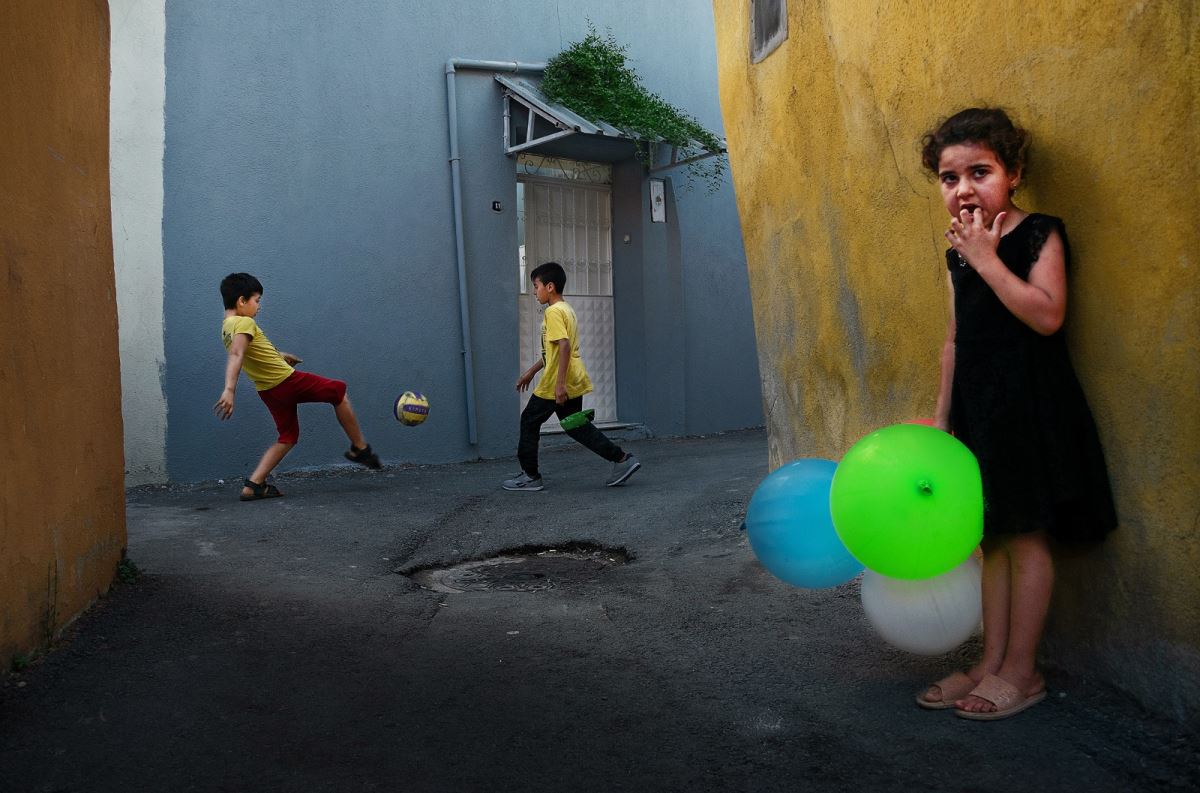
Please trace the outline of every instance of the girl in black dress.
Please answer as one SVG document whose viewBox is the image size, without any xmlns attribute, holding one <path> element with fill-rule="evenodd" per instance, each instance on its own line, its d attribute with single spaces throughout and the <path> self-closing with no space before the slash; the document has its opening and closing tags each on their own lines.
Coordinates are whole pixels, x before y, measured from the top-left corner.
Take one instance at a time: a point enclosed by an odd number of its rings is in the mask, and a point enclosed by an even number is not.
<svg viewBox="0 0 1200 793">
<path fill-rule="evenodd" d="M 985 502 L 983 552 L 983 656 L 973 668 L 941 679 L 916 697 L 918 705 L 931 709 L 954 708 L 960 717 L 987 721 L 1010 716 L 1044 699 L 1046 686 L 1034 663 L 1053 589 L 1053 566 L 1048 540 L 1094 540 L 1103 537 L 1116 523 L 1106 469 L 1094 424 L 1070 362 L 1063 326 L 1067 302 L 1068 241 L 1062 220 L 1022 210 L 1011 199 L 1023 176 L 1028 136 L 999 109 L 969 109 L 957 113 L 924 137 L 923 164 L 937 176 L 951 222 L 947 232 L 951 306 L 935 419 L 937 427 L 955 434 L 979 460 Z"/>
</svg>

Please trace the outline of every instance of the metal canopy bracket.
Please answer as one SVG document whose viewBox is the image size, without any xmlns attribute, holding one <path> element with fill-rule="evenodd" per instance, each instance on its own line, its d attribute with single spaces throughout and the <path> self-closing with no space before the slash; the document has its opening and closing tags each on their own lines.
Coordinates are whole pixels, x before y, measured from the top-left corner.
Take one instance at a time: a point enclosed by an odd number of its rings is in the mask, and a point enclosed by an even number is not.
<svg viewBox="0 0 1200 793">
<path fill-rule="evenodd" d="M 504 97 L 504 153 L 510 156 L 527 149 L 558 139 L 576 134 L 579 130 L 567 128 L 563 122 L 525 101 L 521 97 L 506 89 Z M 527 122 L 523 142 L 514 144 L 512 140 L 512 120 L 511 103 L 514 99 L 527 111 Z M 535 121 L 540 118 L 558 131 L 535 137 Z"/>
<path fill-rule="evenodd" d="M 540 91 L 539 87 L 518 77 L 496 74 L 495 79 L 504 89 L 504 153 L 511 156 L 521 151 L 534 148 L 551 141 L 577 134 L 617 140 L 635 140 L 621 130 L 603 122 L 593 122 L 563 106 L 552 102 Z M 520 136 L 521 126 L 519 120 L 514 130 L 513 113 L 521 111 L 513 106 L 513 101 L 527 113 L 523 139 L 514 141 L 514 131 Z M 536 136 L 536 127 L 538 118 L 553 129 L 550 133 Z"/>
<path fill-rule="evenodd" d="M 668 162 L 660 165 L 652 166 L 648 169 L 650 173 L 656 173 L 723 154 L 727 151 L 726 147 L 722 145 L 721 149 L 716 151 L 706 149 L 703 153 L 682 159 L 678 159 L 679 147 L 673 144 L 664 144 L 670 146 L 670 157 Z M 665 145 L 660 143 L 655 145 Z"/>
</svg>

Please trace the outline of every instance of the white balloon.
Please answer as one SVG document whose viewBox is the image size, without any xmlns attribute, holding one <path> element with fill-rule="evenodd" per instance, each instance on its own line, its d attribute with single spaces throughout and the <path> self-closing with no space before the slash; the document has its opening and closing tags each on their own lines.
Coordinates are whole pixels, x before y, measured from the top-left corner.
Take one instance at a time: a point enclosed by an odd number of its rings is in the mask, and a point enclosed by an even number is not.
<svg viewBox="0 0 1200 793">
<path fill-rule="evenodd" d="M 981 571 L 979 563 L 972 557 L 942 575 L 920 580 L 905 580 L 886 577 L 868 569 L 861 582 L 862 603 L 868 620 L 884 640 L 899 649 L 921 655 L 938 655 L 950 651 L 968 639 L 978 629 L 981 619 Z"/>
</svg>

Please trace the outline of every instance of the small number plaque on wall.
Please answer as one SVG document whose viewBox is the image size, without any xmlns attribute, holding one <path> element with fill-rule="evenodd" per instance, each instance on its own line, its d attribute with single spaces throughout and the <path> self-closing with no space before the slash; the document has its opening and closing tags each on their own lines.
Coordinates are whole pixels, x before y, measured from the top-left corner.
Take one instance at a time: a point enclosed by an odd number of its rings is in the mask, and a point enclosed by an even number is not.
<svg viewBox="0 0 1200 793">
<path fill-rule="evenodd" d="M 661 179 L 649 179 L 649 185 L 651 208 L 651 221 L 657 223 L 666 223 L 665 190 L 664 181 Z"/>
</svg>

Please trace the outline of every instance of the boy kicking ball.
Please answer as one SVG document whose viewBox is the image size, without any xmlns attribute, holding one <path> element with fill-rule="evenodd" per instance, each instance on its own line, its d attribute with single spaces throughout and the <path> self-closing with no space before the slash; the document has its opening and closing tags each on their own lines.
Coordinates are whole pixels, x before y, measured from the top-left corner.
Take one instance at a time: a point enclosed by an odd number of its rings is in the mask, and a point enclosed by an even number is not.
<svg viewBox="0 0 1200 793">
<path fill-rule="evenodd" d="M 238 374 L 244 369 L 274 419 L 279 434 L 277 442 L 266 450 L 253 473 L 245 479 L 240 500 L 249 501 L 284 496 L 275 485 L 266 483 L 267 477 L 296 444 L 299 437 L 298 404 L 306 402 L 326 402 L 334 406 L 335 414 L 352 445 L 344 456 L 351 461 L 378 470 L 382 463 L 365 440 L 346 393 L 346 383 L 293 369 L 302 359 L 276 349 L 254 320 L 260 309 L 263 288 L 258 279 L 247 273 L 233 273 L 223 279 L 220 286 L 225 312 L 221 328 L 222 341 L 228 353 L 224 389 L 214 408 L 215 414 L 223 421 L 233 414 Z"/>
</svg>

